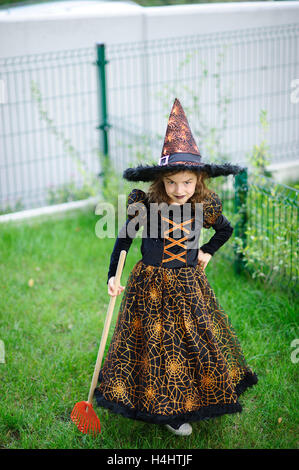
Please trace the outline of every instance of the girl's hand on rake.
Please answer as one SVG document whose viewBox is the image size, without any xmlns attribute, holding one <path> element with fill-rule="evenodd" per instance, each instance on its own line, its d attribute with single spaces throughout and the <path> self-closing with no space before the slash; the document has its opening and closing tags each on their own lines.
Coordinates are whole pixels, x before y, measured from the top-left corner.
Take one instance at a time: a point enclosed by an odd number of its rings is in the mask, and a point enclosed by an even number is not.
<svg viewBox="0 0 299 470">
<path fill-rule="evenodd" d="M 117 292 L 115 294 L 115 276 L 112 277 L 111 276 L 108 282 L 108 294 L 111 296 L 115 296 L 121 294 L 121 292 L 126 288 L 123 286 L 119 285 Z"/>
<path fill-rule="evenodd" d="M 208 263 L 212 257 L 212 255 L 208 253 L 204 253 L 203 251 L 199 249 L 198 254 L 198 264 L 204 269 L 205 269 Z"/>
</svg>

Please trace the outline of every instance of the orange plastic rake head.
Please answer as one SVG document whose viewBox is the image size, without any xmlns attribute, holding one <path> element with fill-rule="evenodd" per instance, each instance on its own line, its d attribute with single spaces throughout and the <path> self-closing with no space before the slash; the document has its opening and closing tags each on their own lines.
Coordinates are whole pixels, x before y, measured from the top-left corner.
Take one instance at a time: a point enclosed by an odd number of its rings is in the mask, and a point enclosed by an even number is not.
<svg viewBox="0 0 299 470">
<path fill-rule="evenodd" d="M 93 408 L 92 403 L 85 401 L 80 402 L 76 403 L 71 414 L 71 418 L 81 432 L 85 434 L 96 434 L 101 432 L 100 421 L 95 412 Z"/>
<path fill-rule="evenodd" d="M 101 432 L 100 422 L 92 406 L 92 400 L 99 376 L 100 369 L 103 357 L 108 334 L 116 298 L 116 296 L 111 296 L 108 308 L 103 331 L 97 357 L 92 380 L 87 401 L 83 401 L 76 403 L 71 414 L 71 418 L 79 430 L 81 432 L 85 434 L 90 433 L 95 435 Z M 115 277 L 115 288 L 117 292 L 120 283 L 120 279 L 126 255 L 127 254 L 126 250 L 121 250 Z"/>
</svg>

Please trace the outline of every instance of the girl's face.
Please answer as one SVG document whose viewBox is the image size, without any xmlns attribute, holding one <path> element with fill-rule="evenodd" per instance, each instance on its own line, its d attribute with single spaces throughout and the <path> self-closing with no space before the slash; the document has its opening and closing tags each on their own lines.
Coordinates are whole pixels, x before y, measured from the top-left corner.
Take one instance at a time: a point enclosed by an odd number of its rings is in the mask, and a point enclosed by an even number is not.
<svg viewBox="0 0 299 470">
<path fill-rule="evenodd" d="M 176 204 L 181 205 L 188 201 L 189 198 L 194 194 L 196 186 L 197 180 L 197 176 L 192 172 L 188 170 L 184 171 L 180 171 L 174 175 L 168 176 L 164 176 L 163 179 L 165 190 L 170 199 L 172 204 Z"/>
</svg>

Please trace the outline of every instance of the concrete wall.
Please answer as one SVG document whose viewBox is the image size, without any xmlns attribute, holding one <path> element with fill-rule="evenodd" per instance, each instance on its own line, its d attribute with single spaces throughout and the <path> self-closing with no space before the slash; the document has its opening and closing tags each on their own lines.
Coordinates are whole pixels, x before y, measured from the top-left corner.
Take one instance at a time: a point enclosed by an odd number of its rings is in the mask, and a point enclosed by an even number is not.
<svg viewBox="0 0 299 470">
<path fill-rule="evenodd" d="M 244 28 L 294 23 L 299 21 L 299 3 L 290 1 L 266 2 L 225 3 L 153 7 L 142 7 L 131 2 L 104 2 L 88 1 L 83 3 L 70 1 L 13 8 L 5 10 L 0 10 L 0 57 L 16 56 L 26 54 L 31 54 L 93 46 L 97 42 L 104 42 L 108 44 L 154 39 L 233 30 Z"/>
</svg>

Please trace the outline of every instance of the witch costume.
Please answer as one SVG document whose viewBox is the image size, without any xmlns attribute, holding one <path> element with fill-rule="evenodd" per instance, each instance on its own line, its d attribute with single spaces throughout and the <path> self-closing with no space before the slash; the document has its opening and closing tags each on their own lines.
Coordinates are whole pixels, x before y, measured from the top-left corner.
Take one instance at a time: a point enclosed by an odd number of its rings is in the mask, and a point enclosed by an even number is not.
<svg viewBox="0 0 299 470">
<path fill-rule="evenodd" d="M 150 205 L 145 191 L 136 188 L 129 194 L 127 208 L 128 217 L 117 238 L 111 257 L 107 282 L 115 274 L 120 253 L 123 249 L 128 252 L 134 237 L 128 230 L 130 222 L 137 220 L 135 235 L 141 226 L 146 233 L 142 238 L 141 249 L 142 257 L 135 265 L 129 275 L 121 303 L 115 328 L 107 355 L 99 375 L 99 382 L 95 392 L 97 404 L 129 418 L 160 424 L 178 425 L 242 411 L 242 406 L 238 400 L 239 395 L 258 381 L 257 376 L 248 365 L 235 332 L 227 315 L 219 303 L 208 281 L 204 270 L 198 263 L 198 245 L 200 230 L 194 230 L 197 219 L 194 208 L 187 215 L 183 205 L 177 206 L 176 217 L 172 216 L 171 211 L 156 210 L 158 232 L 150 237 L 149 216 Z M 223 175 L 236 174 L 243 168 L 229 163 L 219 165 L 202 162 L 201 156 L 193 137 L 185 113 L 180 103 L 176 98 L 170 114 L 162 152 L 158 165 L 125 169 L 123 177 L 131 181 L 152 181 L 160 174 L 172 170 L 206 171 L 212 177 Z M 202 203 L 202 224 L 204 228 L 213 228 L 215 233 L 209 242 L 200 247 L 203 252 L 213 254 L 232 236 L 233 228 L 222 212 L 222 204 L 218 194 L 212 191 Z"/>
</svg>

